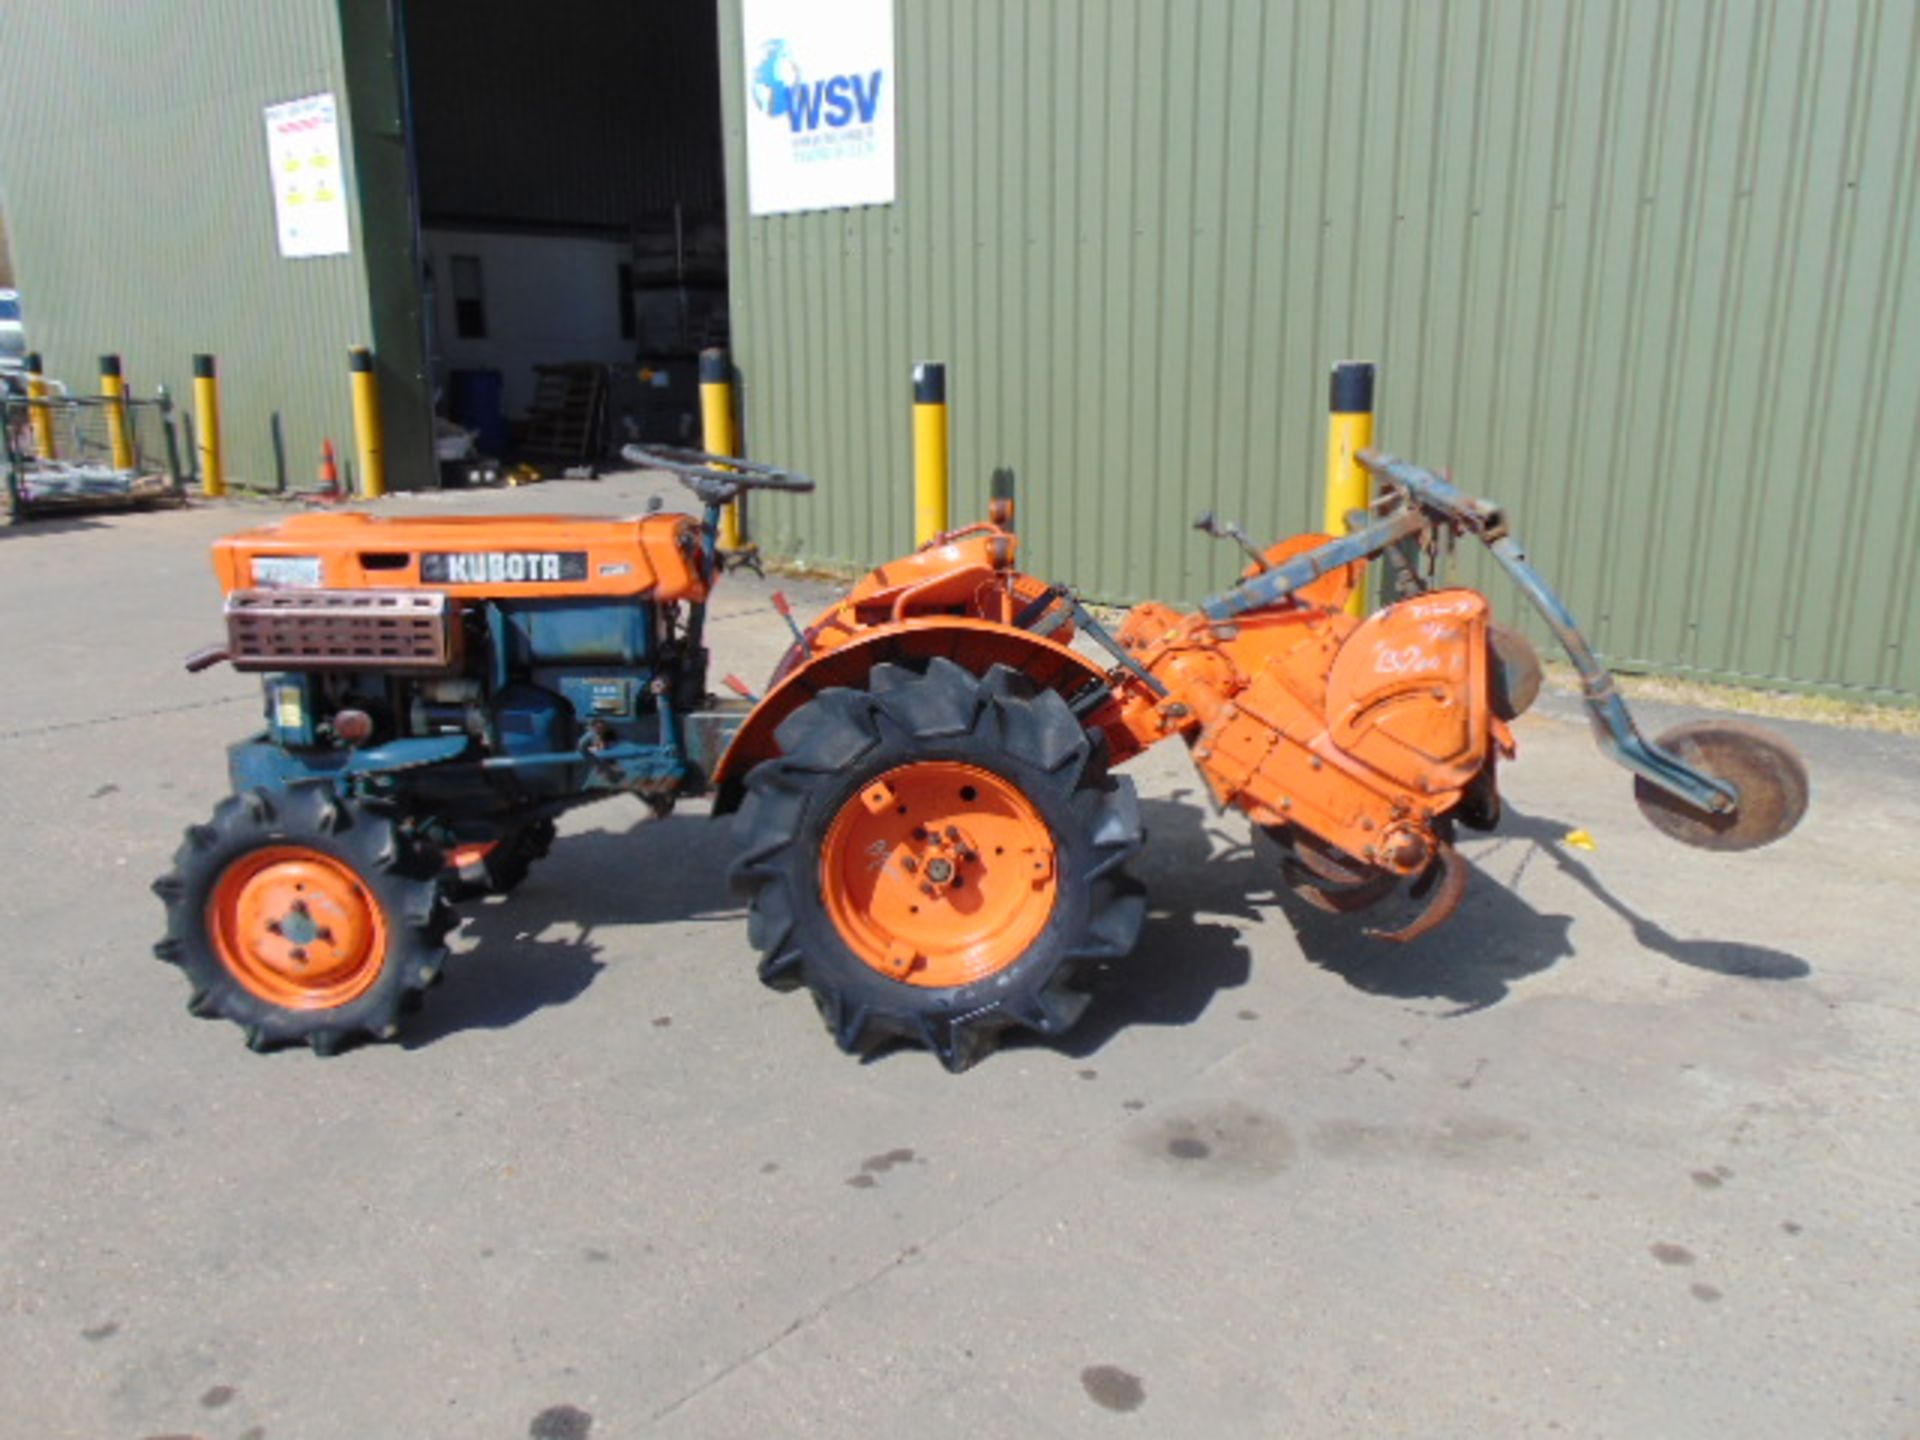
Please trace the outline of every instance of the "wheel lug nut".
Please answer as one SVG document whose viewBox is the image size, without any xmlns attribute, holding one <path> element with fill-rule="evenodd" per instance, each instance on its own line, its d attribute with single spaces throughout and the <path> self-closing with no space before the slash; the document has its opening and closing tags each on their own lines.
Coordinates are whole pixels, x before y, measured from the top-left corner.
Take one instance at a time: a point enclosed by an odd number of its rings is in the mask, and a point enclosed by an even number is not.
<svg viewBox="0 0 1920 1440">
<path fill-rule="evenodd" d="M 915 873 L 919 868 L 919 862 L 915 857 L 908 855 L 901 858 L 902 868 L 909 874 Z"/>
<path fill-rule="evenodd" d="M 956 826 L 949 825 L 945 828 L 944 835 L 947 840 L 951 842 L 958 842 L 960 839 L 960 834 Z"/>
</svg>

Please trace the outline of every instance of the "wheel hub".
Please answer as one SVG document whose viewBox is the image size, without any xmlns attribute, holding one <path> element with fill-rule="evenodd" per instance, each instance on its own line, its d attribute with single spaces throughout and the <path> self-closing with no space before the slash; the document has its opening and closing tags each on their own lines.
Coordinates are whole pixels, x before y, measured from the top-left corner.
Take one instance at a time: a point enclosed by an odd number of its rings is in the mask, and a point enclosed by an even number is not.
<svg viewBox="0 0 1920 1440">
<path fill-rule="evenodd" d="M 378 975 L 385 951 L 385 925 L 377 904 L 350 867 L 331 857 L 302 847 L 283 846 L 264 849 L 235 861 L 220 879 L 210 903 L 209 928 L 218 957 L 249 991 L 273 1004 L 294 1009 L 331 1008 L 362 994 Z"/>
<path fill-rule="evenodd" d="M 898 767 L 874 779 L 835 817 L 822 850 L 822 889 L 830 917 L 860 961 L 895 979 L 928 988 L 968 984 L 1013 964 L 1044 928 L 1056 901 L 1054 842 L 1048 826 L 1017 786 L 991 771 L 957 762 L 929 761 Z"/>
</svg>

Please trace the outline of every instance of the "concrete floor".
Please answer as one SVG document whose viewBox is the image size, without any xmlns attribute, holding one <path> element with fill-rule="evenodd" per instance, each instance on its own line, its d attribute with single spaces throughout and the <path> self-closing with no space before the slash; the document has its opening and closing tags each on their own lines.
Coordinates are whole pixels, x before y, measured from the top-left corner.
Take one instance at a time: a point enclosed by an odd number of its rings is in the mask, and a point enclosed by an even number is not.
<svg viewBox="0 0 1920 1440">
<path fill-rule="evenodd" d="M 1 533 L 4 977 L 0 1013 L 0 1434 L 37 1437 L 342 1437 L 1195 1436 L 1879 1436 L 1920 1434 L 1920 989 L 1911 948 L 1920 910 L 1920 741 L 1787 725 L 1815 775 L 1815 810 L 1789 842 L 1745 857 L 1691 853 L 1651 833 L 1564 698 L 1523 720 L 1504 833 L 1470 845 L 1481 874 L 1452 926 L 1402 950 L 1276 895 L 1274 867 L 1237 822 L 1210 814 L 1181 752 L 1166 746 L 1133 767 L 1153 833 L 1141 867 L 1155 905 L 1138 953 L 1100 975 L 1091 1015 L 1063 1046 L 1017 1045 L 957 1079 L 917 1051 L 855 1064 L 830 1044 L 805 998 L 763 991 L 725 875 L 728 834 L 691 807 L 657 827 L 626 801 L 578 814 L 519 896 L 469 907 L 448 978 L 400 1041 L 335 1057 L 248 1054 L 232 1026 L 189 1019 L 179 973 L 148 958 L 161 913 L 146 885 L 224 790 L 223 746 L 255 720 L 256 682 L 223 670 L 187 677 L 177 658 L 221 633 L 205 542 L 251 517 L 235 507 L 37 525 Z M 759 680 L 783 641 L 762 583 L 744 578 L 716 600 L 716 667 Z M 637 509 L 644 479 L 398 502 L 399 510 Z M 1592 854 L 1560 843 L 1574 826 L 1597 837 Z"/>
</svg>

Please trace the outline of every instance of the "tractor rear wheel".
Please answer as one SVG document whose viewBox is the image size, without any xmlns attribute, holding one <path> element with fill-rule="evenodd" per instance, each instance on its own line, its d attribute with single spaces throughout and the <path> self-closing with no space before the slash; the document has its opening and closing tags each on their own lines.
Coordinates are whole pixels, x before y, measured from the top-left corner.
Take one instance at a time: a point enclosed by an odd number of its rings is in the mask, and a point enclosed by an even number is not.
<svg viewBox="0 0 1920 1440">
<path fill-rule="evenodd" d="M 283 792 L 251 791 L 222 801 L 209 824 L 190 827 L 171 871 L 152 886 L 167 908 L 167 931 L 154 953 L 185 971 L 192 987 L 188 1010 L 200 1018 L 224 1017 L 241 1026 L 254 1050 L 303 1043 L 326 1055 L 363 1036 L 392 1037 L 407 1001 L 435 981 L 446 957 L 444 939 L 454 916 L 439 890 L 440 853 L 402 833 L 388 814 L 360 802 L 341 799 L 325 784 L 302 784 Z"/>
<path fill-rule="evenodd" d="M 939 657 L 922 673 L 886 663 L 873 669 L 867 690 L 828 688 L 787 718 L 776 733 L 782 754 L 754 768 L 736 825 L 735 885 L 751 898 L 749 938 L 761 955 L 760 978 L 775 989 L 809 988 L 840 1047 L 861 1054 L 897 1039 L 926 1045 L 954 1072 L 968 1068 L 1010 1026 L 1057 1036 L 1077 1022 L 1089 998 L 1072 984 L 1084 963 L 1130 951 L 1145 915 L 1142 891 L 1122 867 L 1145 838 L 1131 782 L 1107 775 L 1103 746 L 1079 724 L 1061 697 L 998 665 L 982 679 Z"/>
</svg>

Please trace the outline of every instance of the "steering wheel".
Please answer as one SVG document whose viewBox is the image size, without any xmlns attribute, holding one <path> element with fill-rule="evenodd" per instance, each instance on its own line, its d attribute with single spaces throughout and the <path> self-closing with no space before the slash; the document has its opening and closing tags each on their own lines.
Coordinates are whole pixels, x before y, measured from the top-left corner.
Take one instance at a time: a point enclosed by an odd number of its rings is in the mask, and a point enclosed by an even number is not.
<svg viewBox="0 0 1920 1440">
<path fill-rule="evenodd" d="M 622 449 L 622 458 L 633 464 L 669 470 L 706 505 L 724 505 L 742 493 L 753 490 L 770 490 L 791 493 L 810 493 L 816 487 L 811 479 L 791 471 L 734 457 L 681 447 L 628 445 Z"/>
</svg>

